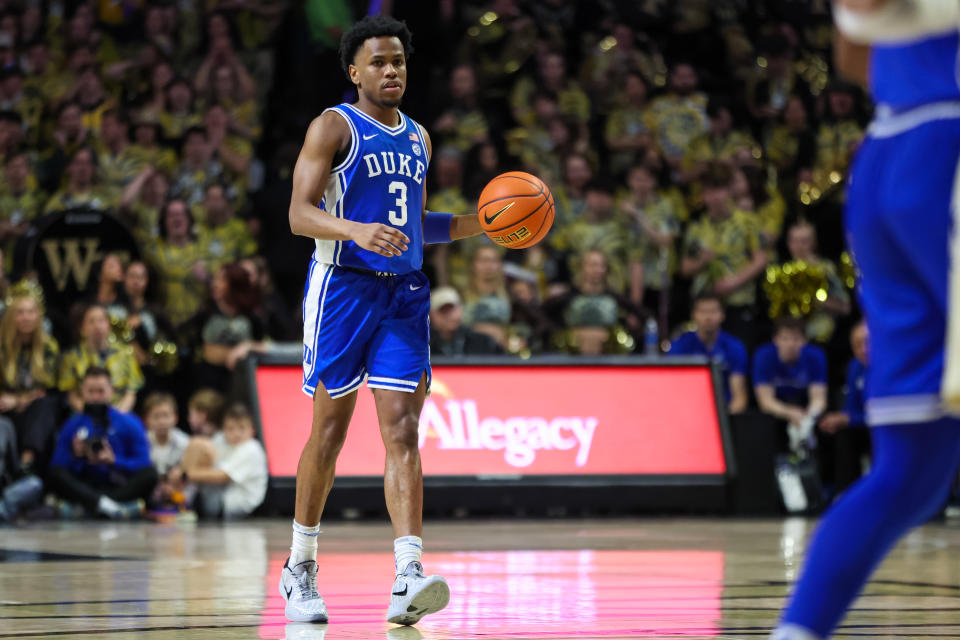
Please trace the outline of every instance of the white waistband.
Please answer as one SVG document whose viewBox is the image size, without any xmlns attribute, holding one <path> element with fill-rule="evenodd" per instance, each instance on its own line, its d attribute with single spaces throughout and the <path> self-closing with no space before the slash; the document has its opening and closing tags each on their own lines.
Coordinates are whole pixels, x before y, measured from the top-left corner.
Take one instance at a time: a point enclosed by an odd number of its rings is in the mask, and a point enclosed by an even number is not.
<svg viewBox="0 0 960 640">
<path fill-rule="evenodd" d="M 914 394 L 908 395 L 888 396 L 868 399 L 865 404 L 867 424 L 871 426 L 929 422 L 939 420 L 946 415 L 939 394 Z"/>
<path fill-rule="evenodd" d="M 960 101 L 944 101 L 921 105 L 909 110 L 895 113 L 886 105 L 878 105 L 874 119 L 870 124 L 867 130 L 867 135 L 873 138 L 885 138 L 895 136 L 927 123 L 939 120 L 960 119 Z"/>
</svg>

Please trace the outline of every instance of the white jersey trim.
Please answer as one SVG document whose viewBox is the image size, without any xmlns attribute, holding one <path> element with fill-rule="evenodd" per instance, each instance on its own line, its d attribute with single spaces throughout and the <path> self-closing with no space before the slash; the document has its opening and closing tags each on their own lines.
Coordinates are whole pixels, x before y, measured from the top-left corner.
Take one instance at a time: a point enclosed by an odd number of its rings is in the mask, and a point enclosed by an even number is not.
<svg viewBox="0 0 960 640">
<path fill-rule="evenodd" d="M 362 386 L 366 379 L 366 373 L 362 373 L 347 386 L 331 390 L 326 390 L 331 399 L 336 399 L 352 393 Z M 304 384 L 302 390 L 308 395 L 312 397 L 316 391 L 316 387 L 314 386 Z"/>
<path fill-rule="evenodd" d="M 368 379 L 372 382 L 378 382 L 394 384 L 411 386 L 415 388 L 420 384 L 417 382 L 399 379 L 386 377 L 371 377 Z"/>
<path fill-rule="evenodd" d="M 358 389 L 362 386 L 366 378 L 361 376 L 361 379 L 350 387 L 332 392 L 329 391 L 327 392 L 331 399 L 337 399 L 343 397 L 352 393 Z"/>
<path fill-rule="evenodd" d="M 868 137 L 877 139 L 893 137 L 925 124 L 935 121 L 944 120 L 960 119 L 960 101 L 945 101 L 925 104 L 901 113 L 893 113 L 890 106 L 882 104 L 877 106 L 875 118 L 868 127 L 867 132 Z"/>
<path fill-rule="evenodd" d="M 339 200 L 338 198 L 335 214 L 337 218 L 344 219 L 344 203 L 347 187 L 346 177 L 342 172 L 335 175 L 339 185 Z M 340 265 L 340 256 L 343 246 L 343 241 L 335 241 L 333 261 L 334 265 Z"/>
<path fill-rule="evenodd" d="M 953 225 L 948 240 L 949 263 L 948 272 L 948 291 L 946 333 L 944 343 L 944 368 L 941 381 L 940 396 L 944 409 L 952 415 L 960 415 L 960 341 L 960 225 L 960 173 L 960 160 L 955 170 L 950 206 Z"/>
<path fill-rule="evenodd" d="M 385 132 L 393 136 L 403 132 L 407 124 L 407 120 L 403 113 L 398 110 L 399 124 L 395 127 L 390 127 L 382 123 L 365 113 L 363 111 L 351 104 L 345 104 L 354 113 L 371 124 L 379 128 Z"/>
<path fill-rule="evenodd" d="M 377 389 L 399 391 L 407 393 L 415 393 L 417 388 L 403 385 L 396 385 L 392 383 L 378 382 L 369 381 L 367 385 L 369 389 Z"/>
<path fill-rule="evenodd" d="M 343 110 L 338 107 L 331 107 L 323 111 L 324 114 L 329 111 L 336 113 L 346 121 L 349 127 L 351 134 L 351 143 L 346 156 L 339 164 L 331 168 L 331 173 L 337 173 L 342 171 L 348 167 L 357 157 L 359 150 L 359 135 L 355 125 L 350 118 Z"/>
<path fill-rule="evenodd" d="M 343 205 L 346 189 L 346 179 L 342 172 L 330 174 L 324 194 L 324 202 L 327 214 L 343 219 Z M 315 245 L 314 260 L 319 263 L 339 265 L 339 258 L 342 248 L 342 241 L 337 240 L 315 239 Z"/>
<path fill-rule="evenodd" d="M 303 318 L 304 322 L 303 343 L 311 352 L 311 361 L 308 365 L 305 361 L 304 366 L 305 380 L 309 380 L 315 372 L 317 364 L 317 350 L 320 326 L 322 322 L 324 304 L 333 268 L 328 264 L 319 263 L 316 265 L 312 265 L 309 274 L 309 279 L 303 305 Z"/>
<path fill-rule="evenodd" d="M 871 426 L 931 422 L 943 418 L 946 414 L 938 394 L 914 394 L 910 395 L 886 396 L 878 398 L 871 398 L 866 403 L 866 423 Z"/>
</svg>

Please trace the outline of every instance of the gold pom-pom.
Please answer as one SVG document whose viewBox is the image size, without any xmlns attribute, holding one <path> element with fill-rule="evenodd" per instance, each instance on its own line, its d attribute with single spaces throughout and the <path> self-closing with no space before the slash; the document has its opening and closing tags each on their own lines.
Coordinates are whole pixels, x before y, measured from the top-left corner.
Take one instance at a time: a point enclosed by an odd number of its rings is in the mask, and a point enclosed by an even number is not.
<svg viewBox="0 0 960 640">
<path fill-rule="evenodd" d="M 111 327 L 111 332 L 108 340 L 112 343 L 130 344 L 134 338 L 134 331 L 129 327 L 126 314 L 118 314 L 110 309 L 108 309 L 108 316 Z"/>
<path fill-rule="evenodd" d="M 840 265 L 839 269 L 841 278 L 845 286 L 851 290 L 855 288 L 858 275 L 858 270 L 852 255 L 848 252 L 843 252 L 840 257 Z"/>
<path fill-rule="evenodd" d="M 179 360 L 178 348 L 176 343 L 161 339 L 158 339 L 153 345 L 149 353 L 149 361 L 160 375 L 170 375 L 176 370 Z"/>
<path fill-rule="evenodd" d="M 764 289 L 770 303 L 769 315 L 772 319 L 787 314 L 799 318 L 807 317 L 820 302 L 824 302 L 828 297 L 826 272 L 822 266 L 798 260 L 779 265 L 772 265 L 767 268 Z"/>
<path fill-rule="evenodd" d="M 42 288 L 36 280 L 29 278 L 24 278 L 15 284 L 8 290 L 5 302 L 6 307 L 10 307 L 16 299 L 25 298 L 32 298 L 36 303 L 42 316 L 45 312 L 45 306 L 44 293 Z"/>
</svg>

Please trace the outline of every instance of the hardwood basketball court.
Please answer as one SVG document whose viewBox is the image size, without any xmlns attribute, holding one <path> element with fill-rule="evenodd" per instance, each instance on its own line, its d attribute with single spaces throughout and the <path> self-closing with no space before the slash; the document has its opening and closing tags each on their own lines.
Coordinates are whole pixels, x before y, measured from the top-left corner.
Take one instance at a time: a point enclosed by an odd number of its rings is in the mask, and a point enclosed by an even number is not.
<svg viewBox="0 0 960 640">
<path fill-rule="evenodd" d="M 647 637 L 704 638 L 764 638 L 770 633 L 790 583 L 796 578 L 813 522 L 802 520 L 641 519 L 581 521 L 472 521 L 426 524 L 426 570 L 444 575 L 452 586 L 451 606 L 412 628 L 394 627 L 383 620 L 392 581 L 392 533 L 387 523 L 337 523 L 324 525 L 320 541 L 319 586 L 332 616 L 328 626 L 286 623 L 276 581 L 290 542 L 289 520 L 264 520 L 215 525 L 176 525 L 89 523 L 36 525 L 0 531 L 0 638 L 288 638 L 319 639 L 385 638 L 395 640 L 632 638 Z M 960 638 L 960 529 L 949 524 L 930 524 L 906 538 L 887 561 L 840 630 L 837 638 Z"/>
</svg>

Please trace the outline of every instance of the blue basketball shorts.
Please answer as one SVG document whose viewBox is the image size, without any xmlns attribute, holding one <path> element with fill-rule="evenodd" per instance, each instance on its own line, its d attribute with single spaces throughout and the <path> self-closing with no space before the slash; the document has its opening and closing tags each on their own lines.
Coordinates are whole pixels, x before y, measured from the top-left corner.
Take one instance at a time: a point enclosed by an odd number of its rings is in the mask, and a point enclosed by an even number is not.
<svg viewBox="0 0 960 640">
<path fill-rule="evenodd" d="M 320 384 L 333 399 L 345 396 L 355 391 L 366 381 L 370 387 L 414 393 L 425 372 L 428 391 L 431 377 L 429 357 L 429 317 L 430 291 L 428 278 L 420 270 L 401 275 L 378 275 L 372 272 L 357 272 L 311 260 L 305 290 L 303 305 L 304 326 L 303 391 L 312 397 Z"/>
<path fill-rule="evenodd" d="M 859 296 L 869 331 L 869 364 L 866 383 L 867 421 L 871 426 L 935 421 L 945 415 L 940 395 L 945 359 L 945 341 L 948 313 L 948 277 L 951 262 L 949 242 L 953 226 L 952 203 L 960 153 L 960 118 L 923 120 L 923 113 L 932 111 L 923 107 L 874 122 L 855 158 L 847 194 L 846 226 L 848 241 L 861 274 Z"/>
</svg>

